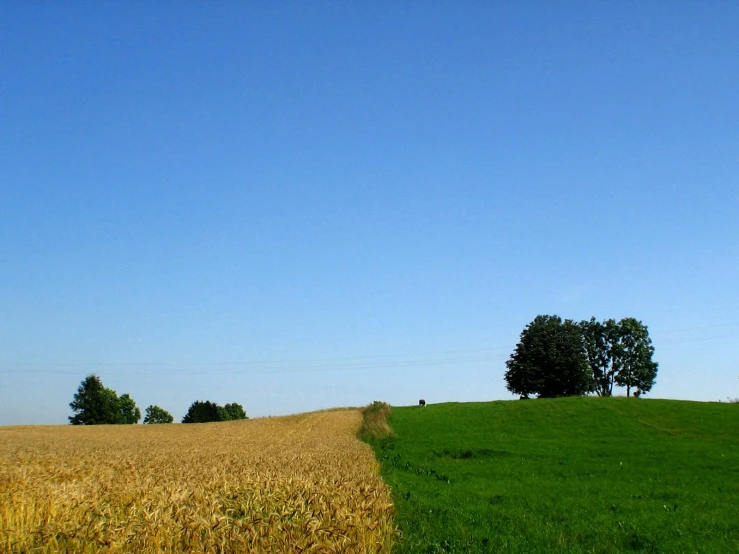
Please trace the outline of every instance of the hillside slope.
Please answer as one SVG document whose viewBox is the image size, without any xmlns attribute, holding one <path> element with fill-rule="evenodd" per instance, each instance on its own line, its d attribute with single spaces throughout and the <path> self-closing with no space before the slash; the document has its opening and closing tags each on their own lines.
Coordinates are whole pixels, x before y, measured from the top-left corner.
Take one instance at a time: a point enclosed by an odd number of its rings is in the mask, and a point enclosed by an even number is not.
<svg viewBox="0 0 739 554">
<path fill-rule="evenodd" d="M 389 422 L 396 436 L 373 445 L 382 463 L 382 475 L 392 488 L 402 537 L 395 551 L 410 552 L 739 552 L 739 412 L 739 405 L 621 398 L 570 398 L 566 399 L 431 405 L 427 407 L 394 408 Z"/>
</svg>

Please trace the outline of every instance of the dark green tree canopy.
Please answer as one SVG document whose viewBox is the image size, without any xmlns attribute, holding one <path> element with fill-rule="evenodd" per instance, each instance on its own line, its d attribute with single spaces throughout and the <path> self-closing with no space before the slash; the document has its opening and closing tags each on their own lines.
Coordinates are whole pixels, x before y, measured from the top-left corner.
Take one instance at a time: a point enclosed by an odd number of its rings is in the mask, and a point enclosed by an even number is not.
<svg viewBox="0 0 739 554">
<path fill-rule="evenodd" d="M 209 401 L 195 401 L 188 410 L 187 414 L 183 418 L 182 423 L 200 423 L 226 421 L 241 419 L 247 419 L 245 411 L 241 405 L 234 403 L 228 404 L 224 407 L 219 406 L 217 403 Z"/>
<path fill-rule="evenodd" d="M 635 388 L 635 395 L 640 396 L 651 389 L 656 379 L 658 364 L 652 360 L 653 350 L 647 328 L 643 323 L 633 318 L 625 318 L 618 322 L 611 319 L 601 323 L 592 318 L 590 320 L 580 322 L 586 354 L 593 374 L 592 390 L 601 396 L 612 396 L 614 386 L 625 386 L 629 397 L 631 393 L 631 388 Z"/>
<path fill-rule="evenodd" d="M 144 422 L 144 424 L 165 424 L 173 422 L 173 416 L 167 411 L 155 405 L 151 405 L 146 408 Z"/>
<path fill-rule="evenodd" d="M 585 351 L 593 376 L 591 391 L 600 396 L 612 396 L 616 373 L 618 369 L 616 348 L 619 340 L 619 326 L 612 318 L 602 323 L 597 321 L 593 317 L 588 321 L 582 321 L 579 325 L 581 330 Z"/>
<path fill-rule="evenodd" d="M 246 413 L 244 409 L 240 404 L 235 403 L 231 403 L 225 405 L 222 410 L 222 421 L 236 420 L 240 420 L 247 419 Z"/>
<path fill-rule="evenodd" d="M 189 408 L 186 414 L 182 419 L 182 423 L 198 423 L 215 422 L 220 421 L 219 405 L 209 401 L 195 401 Z"/>
<path fill-rule="evenodd" d="M 125 424 L 136 424 L 141 418 L 141 412 L 134 401 L 127 392 L 118 399 L 120 414 L 120 423 Z"/>
<path fill-rule="evenodd" d="M 70 406 L 75 414 L 69 417 L 70 424 L 76 425 L 112 424 L 117 423 L 118 416 L 117 395 L 111 393 L 110 389 L 106 389 L 98 376 L 94 374 L 85 378 L 81 383 Z"/>
<path fill-rule="evenodd" d="M 618 372 L 615 377 L 616 383 L 620 386 L 625 386 L 627 390 L 627 397 L 631 395 L 631 388 L 635 389 L 634 396 L 640 396 L 651 390 L 656 380 L 658 364 L 652 360 L 654 349 L 649 336 L 647 327 L 640 321 L 633 318 L 625 318 L 619 322 L 620 330 L 620 340 L 617 348 Z"/>
<path fill-rule="evenodd" d="M 75 414 L 69 417 L 70 423 L 74 425 L 121 424 L 135 424 L 141 417 L 140 411 L 131 397 L 125 393 L 120 399 L 114 390 L 105 387 L 97 375 L 93 374 L 83 379 L 70 405 Z"/>
<path fill-rule="evenodd" d="M 552 397 L 581 395 L 590 391 L 592 376 L 585 353 L 580 328 L 576 323 L 570 320 L 562 320 L 559 316 L 539 315 L 521 333 L 520 340 L 506 364 L 507 368 L 505 378 L 508 390 L 525 398 L 534 395 L 541 397 Z"/>
</svg>

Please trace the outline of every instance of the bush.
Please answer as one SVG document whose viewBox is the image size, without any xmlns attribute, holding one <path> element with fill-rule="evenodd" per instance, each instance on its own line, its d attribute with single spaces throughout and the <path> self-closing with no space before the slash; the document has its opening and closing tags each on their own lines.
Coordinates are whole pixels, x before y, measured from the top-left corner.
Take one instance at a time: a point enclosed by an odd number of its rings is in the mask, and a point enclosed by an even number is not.
<svg viewBox="0 0 739 554">
<path fill-rule="evenodd" d="M 221 418 L 218 404 L 208 401 L 195 401 L 189 408 L 187 414 L 182 418 L 182 423 L 201 423 L 221 421 Z"/>
<path fill-rule="evenodd" d="M 135 402 L 127 392 L 118 398 L 119 420 L 118 423 L 125 424 L 136 424 L 141 418 L 141 413 Z"/>
<path fill-rule="evenodd" d="M 231 404 L 226 404 L 223 408 L 219 408 L 220 410 L 221 421 L 241 420 L 248 419 L 248 418 L 244 409 L 242 406 L 236 403 L 229 403 Z"/>
<path fill-rule="evenodd" d="M 146 408 L 146 414 L 144 420 L 144 424 L 165 424 L 173 422 L 173 416 L 167 411 L 155 405 L 151 405 Z"/>
<path fill-rule="evenodd" d="M 375 401 L 362 410 L 363 419 L 359 434 L 360 439 L 365 440 L 378 440 L 392 436 L 392 431 L 387 421 L 392 412 L 391 406 L 385 402 Z"/>
<path fill-rule="evenodd" d="M 187 414 L 183 418 L 182 423 L 204 423 L 247 419 L 246 413 L 243 407 L 236 403 L 227 404 L 224 408 L 214 402 L 208 401 L 195 401 L 188 410 Z"/>
</svg>

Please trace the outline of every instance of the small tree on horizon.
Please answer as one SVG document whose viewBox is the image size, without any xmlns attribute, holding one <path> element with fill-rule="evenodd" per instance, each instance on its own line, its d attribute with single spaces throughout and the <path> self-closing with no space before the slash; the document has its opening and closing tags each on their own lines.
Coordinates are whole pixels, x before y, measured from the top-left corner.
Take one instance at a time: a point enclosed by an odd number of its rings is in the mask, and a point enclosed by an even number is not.
<svg viewBox="0 0 739 554">
<path fill-rule="evenodd" d="M 229 403 L 224 406 L 221 410 L 221 421 L 241 420 L 248 419 L 247 415 L 244 409 L 240 404 L 234 403 Z"/>
<path fill-rule="evenodd" d="M 125 393 L 118 399 L 120 415 L 120 419 L 119 423 L 124 424 L 137 424 L 141 417 L 141 411 L 136 405 L 135 401 L 131 398 L 129 394 Z"/>
<path fill-rule="evenodd" d="M 246 413 L 243 407 L 236 403 L 227 404 L 223 407 L 214 402 L 208 401 L 195 401 L 189 408 L 187 414 L 182 418 L 182 423 L 200 423 L 225 421 L 247 419 Z"/>
<path fill-rule="evenodd" d="M 163 424 L 172 423 L 174 418 L 169 412 L 155 405 L 151 405 L 146 408 L 146 414 L 144 420 L 144 424 Z"/>
<path fill-rule="evenodd" d="M 182 423 L 197 423 L 216 422 L 221 421 L 220 407 L 216 403 L 208 401 L 195 401 L 189 408 L 186 414 L 182 419 Z"/>
<path fill-rule="evenodd" d="M 618 372 L 615 377 L 615 382 L 620 386 L 626 386 L 628 398 L 632 389 L 636 389 L 634 395 L 638 397 L 651 390 L 656 381 L 658 363 L 652 360 L 654 349 L 649 336 L 647 327 L 640 321 L 633 318 L 625 318 L 619 322 L 620 330 L 620 340 L 617 348 L 618 364 Z"/>
<path fill-rule="evenodd" d="M 100 378 L 93 374 L 85 378 L 81 383 L 70 406 L 75 414 L 68 418 L 71 425 L 117 424 L 118 414 L 117 396 L 109 389 L 105 388 Z"/>
</svg>

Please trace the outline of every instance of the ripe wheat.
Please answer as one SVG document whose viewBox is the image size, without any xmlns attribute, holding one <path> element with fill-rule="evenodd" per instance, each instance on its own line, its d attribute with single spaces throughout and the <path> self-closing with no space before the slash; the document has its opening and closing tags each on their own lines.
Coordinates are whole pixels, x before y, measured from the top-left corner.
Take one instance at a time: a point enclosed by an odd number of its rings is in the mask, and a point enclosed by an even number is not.
<svg viewBox="0 0 739 554">
<path fill-rule="evenodd" d="M 63 427 L 0 427 L 0 551 L 18 553 L 95 552 L 134 552 L 138 553 L 191 552 L 237 553 L 252 552 L 389 552 L 394 534 L 392 501 L 388 487 L 381 481 L 372 449 L 355 438 L 362 420 L 359 410 L 342 410 L 246 421 L 193 425 Z"/>
</svg>

